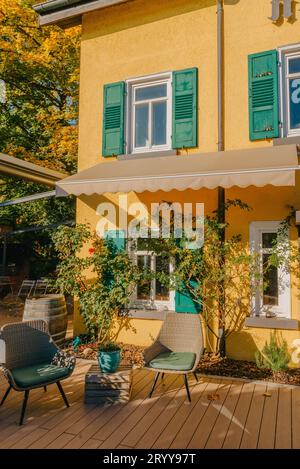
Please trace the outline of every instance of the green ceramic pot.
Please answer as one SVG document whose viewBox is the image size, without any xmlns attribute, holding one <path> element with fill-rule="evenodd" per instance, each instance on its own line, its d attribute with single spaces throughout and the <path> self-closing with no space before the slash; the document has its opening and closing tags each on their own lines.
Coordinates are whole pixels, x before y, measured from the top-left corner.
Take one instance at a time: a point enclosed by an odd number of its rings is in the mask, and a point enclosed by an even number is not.
<svg viewBox="0 0 300 469">
<path fill-rule="evenodd" d="M 103 351 L 99 351 L 98 354 L 98 360 L 99 366 L 102 372 L 105 373 L 111 373 L 115 372 L 118 368 L 120 363 L 121 357 L 121 350 L 117 350 L 115 351 L 107 352 Z"/>
</svg>

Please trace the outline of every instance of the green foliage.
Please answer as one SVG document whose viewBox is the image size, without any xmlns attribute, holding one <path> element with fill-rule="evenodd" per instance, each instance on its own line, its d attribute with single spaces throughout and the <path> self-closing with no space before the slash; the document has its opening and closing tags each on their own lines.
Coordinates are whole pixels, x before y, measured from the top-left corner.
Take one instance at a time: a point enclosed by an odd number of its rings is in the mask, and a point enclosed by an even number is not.
<svg viewBox="0 0 300 469">
<path fill-rule="evenodd" d="M 126 250 L 117 251 L 112 241 L 105 241 L 99 238 L 84 225 L 78 225 L 74 227 L 61 227 L 53 236 L 54 242 L 60 261 L 56 283 L 56 286 L 61 292 L 75 296 L 78 300 L 81 314 L 88 332 L 101 343 L 110 339 L 114 322 L 117 317 L 125 318 L 129 301 L 137 282 L 141 279 L 142 273 L 133 264 Z"/>
<path fill-rule="evenodd" d="M 77 132 L 80 29 L 75 28 L 65 31 L 55 26 L 40 28 L 37 22 L 37 16 L 32 7 L 36 0 L 0 0 L 0 78 L 5 83 L 6 99 L 0 99 L 0 151 L 27 161 L 67 173 L 75 173 L 77 162 Z M 0 223 L 9 222 L 13 229 L 19 229 L 30 226 L 41 226 L 74 219 L 75 215 L 74 201 L 69 198 L 41 200 L 0 209 Z M 56 256 L 49 231 L 25 234 L 14 238 L 14 242 L 23 244 L 26 249 L 26 256 L 31 260 L 30 264 L 34 266 L 33 277 L 44 275 L 55 268 Z M 43 186 L 7 176 L 1 176 L 0 187 L 0 201 L 10 200 L 48 190 Z"/>
<path fill-rule="evenodd" d="M 286 370 L 290 361 L 290 355 L 288 349 L 288 345 L 286 341 L 280 337 L 275 332 L 271 334 L 269 343 L 266 342 L 262 350 L 255 353 L 256 363 L 258 368 L 265 369 L 271 369 L 274 373 Z"/>
<path fill-rule="evenodd" d="M 249 299 L 255 287 L 250 280 L 260 273 L 256 263 L 257 256 L 249 252 L 248 244 L 238 235 L 226 236 L 225 242 L 222 236 L 225 228 L 229 233 L 230 227 L 228 223 L 220 223 L 219 214 L 216 212 L 209 216 L 204 217 L 204 246 L 198 249 L 189 249 L 186 239 L 177 239 L 172 236 L 168 239 L 155 239 L 149 241 L 149 250 L 165 256 L 175 259 L 175 265 L 173 273 L 169 275 L 159 272 L 154 275 L 166 286 L 183 293 L 187 290 L 195 302 L 200 304 L 202 308 L 202 317 L 207 329 L 216 337 L 216 349 L 212 344 L 210 348 L 219 352 L 221 347 L 218 329 L 223 329 L 224 338 L 228 338 L 231 333 L 242 328 L 246 316 L 249 312 Z M 238 199 L 234 200 L 227 200 L 224 206 L 224 211 L 236 210 L 236 217 L 241 216 L 241 211 L 250 210 L 249 206 Z"/>
<path fill-rule="evenodd" d="M 121 350 L 120 346 L 117 343 L 113 342 L 106 342 L 99 346 L 98 351 L 101 352 L 115 352 Z"/>
<path fill-rule="evenodd" d="M 224 241 L 221 234 L 225 226 L 230 234 L 230 224 L 219 224 L 217 212 L 210 217 L 204 218 L 205 243 L 200 249 L 191 250 L 187 246 L 184 239 L 178 240 L 173 235 L 169 238 L 138 240 L 139 248 L 156 254 L 168 260 L 175 260 L 174 271 L 170 274 L 161 270 L 157 272 L 134 265 L 129 254 L 124 251 L 117 252 L 111 240 L 104 242 L 91 233 L 88 227 L 79 224 L 76 228 L 64 227 L 56 232 L 54 239 L 61 261 L 58 275 L 57 284 L 61 291 L 76 296 L 88 331 L 95 336 L 99 335 L 101 343 L 109 337 L 113 320 L 127 309 L 131 295 L 137 283 L 141 285 L 155 278 L 171 290 L 184 291 L 188 290 L 192 298 L 202 306 L 202 318 L 209 333 L 208 338 L 213 334 L 216 339 L 214 344 L 209 344 L 212 351 L 220 352 L 224 341 L 235 331 L 240 330 L 244 325 L 245 318 L 250 312 L 250 299 L 262 285 L 262 277 L 257 253 L 249 252 L 248 242 L 243 240 L 240 235 L 228 235 Z M 282 265 L 286 248 L 281 247 L 281 240 L 287 235 L 283 233 L 278 235 L 273 251 L 265 268 Z M 248 206 L 238 201 L 226 201 L 225 210 L 237 210 L 236 216 L 240 216 L 239 210 L 249 210 Z M 223 338 L 220 337 L 218 329 L 223 329 Z M 132 249 L 136 249 L 136 242 L 131 242 Z"/>
<path fill-rule="evenodd" d="M 32 8 L 35 0 L 0 0 L 0 77 L 6 84 L 6 100 L 0 103 L 0 140 L 1 150 L 15 156 L 59 170 L 70 172 L 74 171 L 76 166 L 79 63 L 79 51 L 80 29 L 76 28 L 65 31 L 55 26 L 40 28 L 37 23 L 37 17 Z"/>
</svg>

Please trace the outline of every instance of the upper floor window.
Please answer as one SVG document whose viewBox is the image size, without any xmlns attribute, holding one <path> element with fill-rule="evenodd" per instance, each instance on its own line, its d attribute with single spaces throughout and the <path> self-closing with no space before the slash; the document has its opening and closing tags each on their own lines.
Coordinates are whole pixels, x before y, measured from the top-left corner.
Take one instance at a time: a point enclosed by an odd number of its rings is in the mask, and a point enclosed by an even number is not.
<svg viewBox="0 0 300 469">
<path fill-rule="evenodd" d="M 282 137 L 290 137 L 300 135 L 300 44 L 262 52 L 249 55 L 249 122 L 250 140 L 268 139 Z"/>
<path fill-rule="evenodd" d="M 282 70 L 280 84 L 281 82 L 281 109 L 283 129 L 283 136 L 291 136 L 300 135 L 300 47 L 299 45 L 294 48 L 286 49 L 288 48 L 283 48 L 280 50 Z"/>
<path fill-rule="evenodd" d="M 198 145 L 198 71 L 196 67 L 182 70 L 141 77 L 104 85 L 103 99 L 102 146 L 102 155 L 106 157 L 131 153 L 135 154 L 147 152 L 155 152 L 173 149 L 184 149 L 193 148 Z"/>
<path fill-rule="evenodd" d="M 171 89 L 171 78 L 170 74 L 128 81 L 128 98 L 127 107 L 128 111 L 127 118 L 127 131 L 128 153 L 134 153 L 163 150 L 171 149 L 172 96 Z"/>
</svg>

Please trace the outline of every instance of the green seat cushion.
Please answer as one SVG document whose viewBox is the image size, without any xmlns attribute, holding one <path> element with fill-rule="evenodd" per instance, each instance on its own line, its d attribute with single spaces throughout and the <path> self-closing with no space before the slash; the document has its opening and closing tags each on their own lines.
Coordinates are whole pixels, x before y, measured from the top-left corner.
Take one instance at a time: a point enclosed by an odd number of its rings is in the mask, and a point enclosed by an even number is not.
<svg viewBox="0 0 300 469">
<path fill-rule="evenodd" d="M 19 387 L 24 388 L 34 387 L 40 385 L 42 386 L 50 382 L 54 382 L 61 379 L 66 377 L 70 374 L 70 370 L 68 368 L 55 365 L 51 364 L 40 364 L 27 367 L 17 368 L 11 371 L 14 379 L 16 383 Z"/>
<path fill-rule="evenodd" d="M 169 370 L 187 371 L 192 369 L 194 365 L 196 356 L 193 352 L 165 352 L 160 354 L 150 361 L 149 366 L 153 368 Z"/>
</svg>

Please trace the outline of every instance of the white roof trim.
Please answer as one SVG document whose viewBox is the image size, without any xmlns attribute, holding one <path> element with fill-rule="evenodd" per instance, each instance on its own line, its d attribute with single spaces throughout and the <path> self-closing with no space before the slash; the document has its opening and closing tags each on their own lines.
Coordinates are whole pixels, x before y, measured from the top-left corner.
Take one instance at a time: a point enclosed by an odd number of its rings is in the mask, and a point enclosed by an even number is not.
<svg viewBox="0 0 300 469">
<path fill-rule="evenodd" d="M 114 6 L 119 4 L 128 2 L 133 0 L 95 0 L 89 2 L 85 4 L 78 5 L 68 7 L 59 11 L 54 12 L 47 14 L 39 15 L 39 24 L 40 26 L 53 24 L 64 25 L 64 22 L 66 27 L 70 27 L 77 24 L 80 24 L 82 15 L 93 11 L 105 8 Z"/>
</svg>

